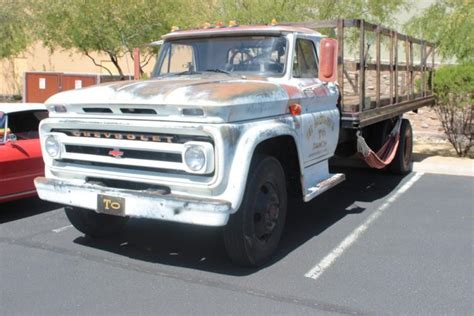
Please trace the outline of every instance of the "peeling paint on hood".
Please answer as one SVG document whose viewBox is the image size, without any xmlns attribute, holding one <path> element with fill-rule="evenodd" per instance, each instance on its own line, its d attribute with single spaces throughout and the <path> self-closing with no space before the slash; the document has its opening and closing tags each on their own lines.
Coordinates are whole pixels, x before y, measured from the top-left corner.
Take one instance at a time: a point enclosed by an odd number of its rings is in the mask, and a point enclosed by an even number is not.
<svg viewBox="0 0 474 316">
<path fill-rule="evenodd" d="M 95 106 L 118 107 L 125 105 L 148 107 L 156 108 L 158 113 L 173 116 L 173 108 L 177 116 L 183 108 L 202 108 L 206 117 L 219 117 L 223 121 L 235 121 L 253 119 L 269 116 L 281 115 L 287 113 L 288 95 L 285 89 L 278 84 L 270 82 L 261 77 L 253 77 L 246 79 L 239 77 L 218 74 L 210 76 L 203 76 L 199 75 L 159 78 L 142 81 L 127 81 L 108 83 L 83 89 L 63 92 L 55 95 L 47 100 L 46 104 L 64 104 L 69 110 L 76 111 L 79 107 L 91 105 Z M 176 117 L 170 117 L 170 120 L 176 120 Z"/>
</svg>

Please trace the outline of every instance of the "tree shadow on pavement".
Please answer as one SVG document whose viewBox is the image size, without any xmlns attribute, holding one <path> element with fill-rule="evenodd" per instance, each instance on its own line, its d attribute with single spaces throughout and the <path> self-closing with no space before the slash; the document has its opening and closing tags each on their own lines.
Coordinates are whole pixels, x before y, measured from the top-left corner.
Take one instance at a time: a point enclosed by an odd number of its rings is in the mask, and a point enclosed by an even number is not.
<svg viewBox="0 0 474 316">
<path fill-rule="evenodd" d="M 26 198 L 4 203 L 0 203 L 0 224 L 9 222 L 33 216 L 46 212 L 54 210 L 62 207 L 62 205 L 57 204 L 48 202 L 42 200 L 37 197 L 32 197 L 30 198 Z"/>
<path fill-rule="evenodd" d="M 396 188 L 403 178 L 387 173 L 366 169 L 348 169 L 338 168 L 337 172 L 344 172 L 346 176 L 346 181 L 308 203 L 293 201 L 289 202 L 287 220 L 284 233 L 277 253 L 273 260 L 265 266 L 257 269 L 244 268 L 233 265 L 227 258 L 221 236 L 222 228 L 203 227 L 141 219 L 130 219 L 122 235 L 106 239 L 98 240 L 82 236 L 75 239 L 75 243 L 147 262 L 178 267 L 183 267 L 221 274 L 237 276 L 245 276 L 278 262 L 307 241 L 317 236 L 346 216 L 364 212 L 365 208 L 358 205 L 359 202 L 372 202 L 385 197 Z"/>
</svg>

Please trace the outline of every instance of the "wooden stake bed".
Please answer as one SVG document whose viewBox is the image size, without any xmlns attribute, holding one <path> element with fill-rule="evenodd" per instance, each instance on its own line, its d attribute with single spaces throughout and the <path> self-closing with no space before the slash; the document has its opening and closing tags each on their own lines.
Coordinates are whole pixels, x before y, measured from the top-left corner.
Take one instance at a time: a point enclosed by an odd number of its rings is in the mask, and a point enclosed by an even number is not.
<svg viewBox="0 0 474 316">
<path fill-rule="evenodd" d="M 434 105 L 433 86 L 434 52 L 434 44 L 402 34 L 385 27 L 369 23 L 363 20 L 353 19 L 338 19 L 340 20 L 294 23 L 286 23 L 282 25 L 300 26 L 335 35 L 338 41 L 338 83 L 340 87 L 341 96 L 342 128 L 357 129 L 415 110 L 423 106 Z"/>
</svg>

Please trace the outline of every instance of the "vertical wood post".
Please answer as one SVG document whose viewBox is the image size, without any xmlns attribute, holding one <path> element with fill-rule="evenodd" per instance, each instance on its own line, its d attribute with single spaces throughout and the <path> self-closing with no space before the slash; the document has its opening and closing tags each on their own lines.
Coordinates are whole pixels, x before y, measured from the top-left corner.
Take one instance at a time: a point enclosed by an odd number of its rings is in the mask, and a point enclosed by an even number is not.
<svg viewBox="0 0 474 316">
<path fill-rule="evenodd" d="M 376 28 L 376 107 L 380 107 L 381 82 L 381 31 L 380 26 L 379 24 Z"/>
<path fill-rule="evenodd" d="M 394 77 L 395 97 L 395 103 L 398 103 L 399 101 L 399 92 L 398 83 L 399 79 L 398 66 L 398 52 L 399 48 L 398 39 L 398 34 L 399 33 L 395 32 L 395 36 L 394 40 L 395 44 L 394 57 L 395 73 Z"/>
<path fill-rule="evenodd" d="M 140 78 L 140 52 L 139 48 L 135 48 L 133 49 L 134 63 L 134 80 L 139 80 Z"/>
<path fill-rule="evenodd" d="M 365 98 L 365 29 L 364 25 L 366 23 L 362 20 L 360 20 L 360 57 L 359 82 L 359 108 L 358 110 L 360 111 L 365 109 L 365 102 L 364 104 Z"/>
<path fill-rule="evenodd" d="M 412 100 L 415 99 L 414 92 L 415 92 L 414 85 L 414 73 L 413 69 L 414 59 L 413 46 L 413 42 L 410 38 L 409 43 L 409 59 L 410 63 L 409 68 L 409 76 L 410 98 L 408 98 Z"/>
<path fill-rule="evenodd" d="M 394 73 L 393 61 L 394 59 L 394 35 L 393 31 L 390 31 L 389 35 L 390 39 L 389 56 L 390 78 L 389 76 L 389 90 L 390 104 L 393 104 L 394 100 L 394 86 L 393 88 L 394 81 L 394 77 L 393 79 Z"/>
<path fill-rule="evenodd" d="M 341 97 L 341 108 L 344 112 L 346 110 L 344 107 L 344 22 L 341 18 L 337 22 L 337 30 L 338 52 L 338 71 L 337 78 L 340 89 Z"/>
</svg>

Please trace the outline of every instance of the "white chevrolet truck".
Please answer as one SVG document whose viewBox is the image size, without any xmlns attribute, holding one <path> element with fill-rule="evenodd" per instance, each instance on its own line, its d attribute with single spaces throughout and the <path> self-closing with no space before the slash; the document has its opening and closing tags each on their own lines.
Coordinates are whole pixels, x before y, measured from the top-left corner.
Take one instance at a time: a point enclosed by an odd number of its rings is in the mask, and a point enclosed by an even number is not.
<svg viewBox="0 0 474 316">
<path fill-rule="evenodd" d="M 226 249 L 231 260 L 237 264 L 257 266 L 269 260 L 277 248 L 284 227 L 290 195 L 309 201 L 345 179 L 343 174 L 330 174 L 327 161 L 337 153 L 345 156 L 354 154 L 359 140 L 359 150 L 368 161 L 375 156 L 380 166 L 398 173 L 410 172 L 412 133 L 409 122 L 399 118 L 403 113 L 434 103 L 430 86 L 431 66 L 428 62 L 430 44 L 360 20 L 337 20 L 337 21 L 259 26 L 237 26 L 175 31 L 165 35 L 151 79 L 110 83 L 56 94 L 45 103 L 51 114 L 39 126 L 45 167 L 45 177 L 36 178 L 35 182 L 40 198 L 66 205 L 66 213 L 73 226 L 88 236 L 99 238 L 118 232 L 130 217 L 136 217 L 209 226 L 222 226 Z M 344 63 L 344 31 L 355 27 L 360 33 L 360 61 Z M 420 44 L 422 56 L 417 66 L 409 52 L 405 64 L 398 61 L 398 46 Z M 371 33 L 377 39 L 378 51 L 373 64 L 367 59 L 365 33 Z M 380 57 L 380 40 L 386 36 L 392 44 L 388 63 Z M 365 77 L 374 70 L 378 87 L 372 92 L 366 88 Z M 338 39 L 329 39 L 314 30 L 320 27 L 335 29 Z M 413 89 L 417 71 L 422 73 L 421 89 Z M 390 76 L 389 89 L 383 92 L 383 72 Z M 399 89 L 399 78 L 406 74 L 406 89 Z M 350 77 L 351 72 L 359 75 L 355 87 Z M 358 91 L 343 89 L 348 82 Z M 396 139 L 391 144 L 380 146 L 389 138 Z M 378 147 L 367 151 L 364 137 L 370 146 Z M 380 147 L 390 154 L 382 158 Z"/>
</svg>

